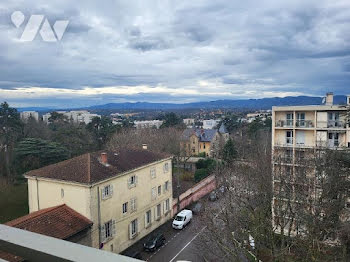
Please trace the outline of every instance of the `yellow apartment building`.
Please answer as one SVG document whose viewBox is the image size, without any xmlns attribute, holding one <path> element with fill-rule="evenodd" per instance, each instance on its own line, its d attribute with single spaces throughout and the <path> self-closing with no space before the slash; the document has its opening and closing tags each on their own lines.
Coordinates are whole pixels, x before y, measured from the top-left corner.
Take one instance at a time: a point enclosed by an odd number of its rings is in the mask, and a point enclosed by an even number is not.
<svg viewBox="0 0 350 262">
<path fill-rule="evenodd" d="M 115 152 L 109 151 L 98 152 L 85 154 L 65 161 L 28 172 L 25 176 L 28 180 L 29 210 L 33 212 L 50 207 L 65 204 L 93 222 L 90 232 L 91 236 L 91 246 L 113 252 L 119 253 L 164 223 L 171 218 L 172 194 L 172 162 L 169 156 L 148 151 L 147 149 L 124 149 Z"/>
<path fill-rule="evenodd" d="M 275 207 L 284 200 L 276 197 L 275 193 L 281 189 L 279 186 L 287 181 L 282 181 L 277 175 L 277 169 L 288 177 L 292 177 L 293 185 L 288 188 L 297 191 L 298 187 L 303 187 L 302 190 L 307 191 L 303 197 L 305 201 L 310 197 L 315 197 L 317 187 L 313 175 L 313 170 L 312 166 L 304 166 L 302 161 L 315 152 L 317 148 L 325 148 L 341 150 L 346 148 L 350 148 L 350 131 L 346 116 L 347 108 L 350 104 L 350 96 L 347 97 L 347 105 L 333 105 L 333 93 L 328 93 L 326 97 L 324 105 L 296 106 L 284 106 L 272 108 L 272 159 L 274 172 L 273 177 L 274 196 L 272 206 L 273 220 L 276 224 L 279 219 L 275 213 Z M 301 178 L 306 181 L 301 181 L 297 174 L 299 168 L 308 168 L 306 177 Z"/>
</svg>

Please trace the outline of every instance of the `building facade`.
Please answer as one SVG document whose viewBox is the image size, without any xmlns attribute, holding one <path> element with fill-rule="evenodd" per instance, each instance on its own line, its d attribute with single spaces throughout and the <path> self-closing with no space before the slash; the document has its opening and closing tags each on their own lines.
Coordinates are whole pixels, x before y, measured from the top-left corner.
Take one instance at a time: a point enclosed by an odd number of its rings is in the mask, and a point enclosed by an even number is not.
<svg viewBox="0 0 350 262">
<path fill-rule="evenodd" d="M 347 116 L 347 108 L 350 104 L 350 95 L 347 99 L 347 105 L 333 105 L 333 93 L 328 93 L 324 105 L 273 107 L 272 114 L 272 148 L 273 178 L 273 190 L 274 194 L 272 206 L 274 225 L 278 228 L 277 224 L 282 220 L 288 220 L 287 215 L 280 217 L 282 212 L 276 212 L 284 207 L 283 202 L 288 203 L 289 207 L 296 208 L 302 202 L 312 203 L 318 197 L 319 193 L 318 183 L 315 177 L 315 167 L 306 162 L 307 159 L 311 159 L 319 150 L 330 149 L 339 150 L 350 149 L 350 131 Z M 297 224 L 289 226 L 297 233 Z M 300 174 L 306 174 L 301 177 Z M 285 198 L 281 196 L 285 194 Z M 294 205 L 290 203 L 294 201 Z"/>
<path fill-rule="evenodd" d="M 205 156 L 210 157 L 215 157 L 219 152 L 220 148 L 226 143 L 229 138 L 229 134 L 226 129 L 223 123 L 219 129 L 203 129 L 195 128 L 185 129 L 182 135 L 180 143 L 181 150 L 183 151 L 185 156 L 197 156 L 201 154 L 205 154 Z"/>
<path fill-rule="evenodd" d="M 203 120 L 203 129 L 215 129 L 219 123 L 221 121 L 219 120 L 211 119 L 209 120 Z"/>
<path fill-rule="evenodd" d="M 81 110 L 83 111 L 58 111 L 56 112 L 62 114 L 67 117 L 68 120 L 73 122 L 76 123 L 82 123 L 89 124 L 95 116 L 96 117 L 101 117 L 101 116 L 97 114 L 93 114 L 85 110 Z M 49 122 L 49 118 L 51 117 L 51 113 L 48 113 L 43 115 L 43 121 L 48 124 Z"/>
<path fill-rule="evenodd" d="M 159 129 L 160 127 L 163 123 L 163 121 L 159 120 L 147 120 L 145 121 L 134 121 L 134 124 L 137 129 L 152 128 L 154 128 Z"/>
<path fill-rule="evenodd" d="M 36 120 L 37 121 L 39 121 L 39 113 L 35 111 L 23 111 L 25 112 L 20 112 L 20 117 L 22 121 L 27 122 L 30 117 Z"/>
<path fill-rule="evenodd" d="M 119 253 L 164 223 L 171 218 L 172 194 L 172 166 L 170 157 L 154 153 L 144 149 L 140 150 L 121 150 L 117 152 L 98 152 L 84 155 L 36 170 L 28 172 L 25 176 L 28 180 L 29 208 L 31 212 L 56 205 L 65 204 L 81 214 L 93 222 L 91 230 L 91 246 L 113 252 Z"/>
</svg>

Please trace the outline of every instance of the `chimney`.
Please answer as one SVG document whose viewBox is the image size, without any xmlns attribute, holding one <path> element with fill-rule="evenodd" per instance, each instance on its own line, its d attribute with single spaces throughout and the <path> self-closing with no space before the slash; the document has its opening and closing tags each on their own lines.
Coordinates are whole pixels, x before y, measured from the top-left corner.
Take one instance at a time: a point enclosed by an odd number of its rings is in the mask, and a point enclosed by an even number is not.
<svg viewBox="0 0 350 262">
<path fill-rule="evenodd" d="M 333 92 L 328 92 L 326 95 L 326 102 L 325 104 L 329 106 L 333 105 Z"/>
<path fill-rule="evenodd" d="M 142 144 L 142 149 L 147 150 L 148 149 L 148 145 L 146 144 Z"/>
<path fill-rule="evenodd" d="M 347 95 L 347 105 L 350 106 L 350 95 Z"/>
<path fill-rule="evenodd" d="M 105 165 L 107 165 L 108 161 L 107 157 L 107 153 L 103 153 L 105 152 L 101 153 L 101 163 Z"/>
</svg>

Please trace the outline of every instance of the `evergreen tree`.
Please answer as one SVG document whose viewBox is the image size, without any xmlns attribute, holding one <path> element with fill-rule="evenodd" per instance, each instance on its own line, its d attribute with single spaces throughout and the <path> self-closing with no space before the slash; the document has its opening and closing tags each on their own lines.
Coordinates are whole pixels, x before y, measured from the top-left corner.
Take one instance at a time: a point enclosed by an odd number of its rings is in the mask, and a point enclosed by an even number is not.
<svg viewBox="0 0 350 262">
<path fill-rule="evenodd" d="M 44 166 L 62 161 L 70 157 L 69 151 L 63 146 L 58 143 L 53 142 L 45 140 L 34 138 L 27 138 L 19 142 L 15 150 L 16 160 L 19 172 L 22 173 L 26 172 L 30 170 L 39 168 Z"/>
<path fill-rule="evenodd" d="M 223 150 L 222 151 L 222 157 L 225 162 L 228 163 L 237 158 L 238 153 L 237 152 L 236 148 L 235 148 L 233 140 L 230 137 L 229 139 L 224 146 Z"/>
</svg>

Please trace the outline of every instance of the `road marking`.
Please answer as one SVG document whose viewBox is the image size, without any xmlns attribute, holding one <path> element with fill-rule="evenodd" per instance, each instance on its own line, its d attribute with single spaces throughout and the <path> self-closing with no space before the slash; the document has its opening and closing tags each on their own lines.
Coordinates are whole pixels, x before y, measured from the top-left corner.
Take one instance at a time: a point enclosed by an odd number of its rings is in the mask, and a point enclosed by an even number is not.
<svg viewBox="0 0 350 262">
<path fill-rule="evenodd" d="M 175 261 L 173 260 L 183 252 L 181 251 L 184 251 L 198 236 L 200 234 L 208 227 L 206 226 L 204 226 L 188 243 L 172 258 L 169 262 Z M 218 217 L 221 212 L 223 212 L 224 208 L 222 209 L 220 209 L 222 210 L 213 217 L 216 219 Z M 181 232 L 179 232 L 174 236 L 176 236 Z"/>
<path fill-rule="evenodd" d="M 169 261 L 170 262 L 174 261 L 175 258 L 181 254 L 183 250 L 187 248 L 198 236 L 198 235 L 202 233 L 202 232 L 207 226 L 203 227 L 188 243 Z"/>
</svg>

